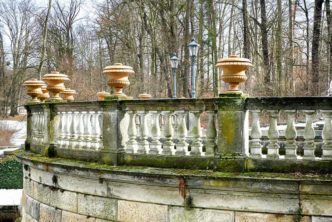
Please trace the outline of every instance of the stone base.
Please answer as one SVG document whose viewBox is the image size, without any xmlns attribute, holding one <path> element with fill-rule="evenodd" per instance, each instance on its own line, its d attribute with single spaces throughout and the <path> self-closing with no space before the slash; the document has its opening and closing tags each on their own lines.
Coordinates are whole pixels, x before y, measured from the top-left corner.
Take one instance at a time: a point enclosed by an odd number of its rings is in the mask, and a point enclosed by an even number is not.
<svg viewBox="0 0 332 222">
<path fill-rule="evenodd" d="M 90 221 L 94 222 L 109 221 L 154 221 L 167 222 L 220 221 L 233 221 L 237 222 L 254 221 L 303 221 L 332 221 L 332 186 L 330 177 L 314 178 L 306 178 L 302 176 L 298 179 L 279 178 L 268 174 L 260 176 L 233 174 L 227 174 L 220 172 L 204 174 L 204 171 L 149 168 L 124 166 L 115 167 L 95 164 L 87 165 L 63 159 L 54 160 L 48 163 L 45 159 L 22 159 L 24 176 L 24 191 L 22 201 L 22 221 L 56 221 Z M 187 189 L 183 190 L 192 201 L 185 201 L 179 191 L 180 183 Z"/>
</svg>

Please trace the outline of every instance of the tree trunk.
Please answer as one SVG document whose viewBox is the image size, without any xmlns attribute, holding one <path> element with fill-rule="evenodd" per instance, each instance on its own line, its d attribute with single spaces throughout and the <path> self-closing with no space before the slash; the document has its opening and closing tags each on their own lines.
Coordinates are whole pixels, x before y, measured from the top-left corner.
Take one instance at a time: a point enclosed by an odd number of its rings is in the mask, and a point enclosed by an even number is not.
<svg viewBox="0 0 332 222">
<path fill-rule="evenodd" d="M 217 71 L 215 65 L 217 62 L 218 57 L 217 52 L 217 44 L 216 40 L 217 40 L 216 20 L 214 2 L 214 0 L 209 0 L 207 1 L 208 11 L 207 9 L 208 16 L 209 30 L 208 28 L 209 38 L 210 38 L 212 42 L 211 46 L 212 54 L 211 52 L 212 58 L 212 62 L 213 66 L 212 66 L 213 86 L 213 94 L 215 97 L 218 96 L 218 78 Z"/>
<path fill-rule="evenodd" d="M 38 68 L 38 74 L 40 81 L 41 79 L 41 75 L 42 69 L 44 62 L 45 55 L 46 49 L 47 38 L 48 32 L 48 20 L 50 13 L 52 5 L 52 0 L 49 0 L 48 5 L 47 13 L 45 19 L 43 26 L 42 37 L 42 44 L 41 55 L 40 62 Z"/>
<path fill-rule="evenodd" d="M 274 88 L 279 92 L 277 94 L 283 96 L 281 95 L 285 95 L 285 88 L 286 90 L 285 83 L 285 78 L 283 74 L 282 67 L 282 5 L 281 0 L 277 0 L 277 21 L 276 40 L 276 56 L 277 80 L 278 87 Z"/>
<path fill-rule="evenodd" d="M 268 36 L 267 23 L 266 9 L 265 0 L 260 0 L 261 12 L 261 26 L 260 24 L 262 39 L 261 38 L 262 43 L 262 47 L 263 61 L 265 74 L 264 78 L 264 82 L 269 91 L 270 91 L 271 83 L 270 69 L 269 52 Z"/>
<path fill-rule="evenodd" d="M 314 11 L 314 23 L 313 27 L 312 48 L 312 71 L 311 69 L 312 77 L 312 95 L 316 96 L 320 95 L 319 78 L 320 59 L 319 56 L 320 41 L 321 29 L 322 6 L 322 5 L 324 1 L 325 0 L 315 0 Z"/>
<path fill-rule="evenodd" d="M 329 83 L 332 79 L 332 19 L 330 6 L 330 2 L 331 1 L 327 0 L 325 2 L 326 11 L 326 15 L 328 30 L 327 29 L 328 35 L 327 43 L 328 45 L 328 77 Z"/>
<path fill-rule="evenodd" d="M 248 15 L 247 4 L 247 0 L 242 0 L 242 8 L 243 26 L 243 51 L 244 57 L 249 59 L 251 58 L 250 53 L 250 48 L 249 31 L 249 26 Z"/>
</svg>

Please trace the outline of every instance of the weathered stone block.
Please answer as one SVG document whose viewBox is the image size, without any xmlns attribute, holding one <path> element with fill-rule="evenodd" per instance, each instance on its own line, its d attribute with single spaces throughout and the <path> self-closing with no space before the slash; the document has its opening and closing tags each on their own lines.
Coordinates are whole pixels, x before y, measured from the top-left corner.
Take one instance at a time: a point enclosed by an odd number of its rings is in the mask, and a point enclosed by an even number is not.
<svg viewBox="0 0 332 222">
<path fill-rule="evenodd" d="M 107 192 L 107 185 L 104 181 L 104 183 L 100 183 L 98 179 L 91 179 L 80 177 L 75 177 L 74 175 L 56 174 L 45 171 L 40 170 L 35 168 L 31 168 L 31 179 L 35 181 L 49 186 L 53 186 L 58 187 L 65 190 L 96 195 L 105 196 Z M 56 181 L 53 180 L 54 176 L 56 177 Z"/>
<path fill-rule="evenodd" d="M 332 195 L 332 193 L 331 184 L 301 184 L 301 192 L 307 194 L 313 194 L 328 195 Z"/>
<path fill-rule="evenodd" d="M 58 189 L 58 190 L 51 191 L 51 196 L 50 205 L 61 209 L 73 212 L 77 212 L 77 194 L 72 192 L 67 191 L 63 191 Z"/>
<path fill-rule="evenodd" d="M 33 184 L 34 190 L 33 195 L 34 199 L 38 200 L 38 201 L 50 206 L 61 209 L 74 212 L 77 212 L 77 194 L 73 192 L 65 191 L 58 188 L 48 186 L 44 185 L 34 182 L 34 186 Z"/>
<path fill-rule="evenodd" d="M 52 178 L 54 174 L 51 173 L 47 171 L 43 171 L 32 167 L 30 169 L 31 179 L 37 182 L 42 183 L 48 185 L 53 185 L 53 183 Z"/>
<path fill-rule="evenodd" d="M 65 211 L 62 211 L 62 217 L 61 222 L 95 222 L 96 220 L 97 219 L 86 216 Z"/>
<path fill-rule="evenodd" d="M 303 195 L 303 197 L 301 201 L 302 205 L 302 213 L 308 215 L 315 215 L 328 216 L 332 216 L 332 196 L 328 196 L 308 195 Z"/>
<path fill-rule="evenodd" d="M 40 221 L 45 222 L 61 222 L 61 210 L 55 208 L 42 204 L 40 204 Z"/>
<path fill-rule="evenodd" d="M 106 182 L 101 182 L 97 179 L 91 179 L 75 177 L 71 175 L 61 175 L 59 176 L 58 177 L 58 186 L 66 190 L 82 193 L 95 195 L 104 196 L 107 194 L 107 186 Z"/>
<path fill-rule="evenodd" d="M 40 203 L 37 201 L 29 197 L 27 197 L 26 202 L 26 213 L 30 215 L 33 218 L 37 220 L 39 220 L 40 212 Z"/>
<path fill-rule="evenodd" d="M 216 210 L 202 209 L 194 208 L 190 209 L 186 209 L 182 207 L 171 207 L 169 211 L 169 222 L 202 222 L 200 221 L 209 222 L 225 222 L 234 221 L 234 212 L 230 211 Z"/>
<path fill-rule="evenodd" d="M 110 190 L 109 196 L 114 197 L 121 199 L 137 201 L 155 203 L 159 204 L 174 205 L 183 206 L 183 199 L 180 195 L 177 188 L 170 187 L 142 185 L 138 184 L 121 183 L 109 182 L 109 192 Z"/>
<path fill-rule="evenodd" d="M 168 215 L 167 206 L 165 205 L 150 204 L 146 203 L 132 202 L 120 200 L 118 202 L 118 219 L 119 221 L 130 222 L 134 221 L 145 222 L 157 221 L 160 222 L 166 222 L 168 217 L 166 216 Z"/>
<path fill-rule="evenodd" d="M 319 217 L 313 216 L 312 218 L 312 222 L 332 222 L 332 217 Z"/>
<path fill-rule="evenodd" d="M 293 222 L 295 218 L 293 218 L 295 217 L 290 215 L 274 214 L 270 214 L 252 213 L 240 212 L 236 212 L 235 215 L 235 222 L 277 222 Z"/>
<path fill-rule="evenodd" d="M 31 180 L 30 182 L 32 186 L 33 190 L 32 195 L 32 197 L 40 202 L 45 204 L 49 204 L 50 202 L 51 196 L 51 192 L 48 186 L 43 185 L 38 183 Z"/>
<path fill-rule="evenodd" d="M 38 222 L 38 221 L 30 216 L 31 215 L 25 214 L 22 218 L 22 222 Z"/>
<path fill-rule="evenodd" d="M 25 179 L 24 177 L 23 182 L 23 188 L 25 193 L 30 196 L 33 196 L 33 181 L 29 180 L 31 179 Z"/>
<path fill-rule="evenodd" d="M 244 211 L 263 212 L 270 213 L 289 214 L 298 212 L 299 208 L 298 202 L 297 195 L 282 194 L 264 193 L 235 192 L 231 191 L 221 191 L 205 190 L 205 191 L 193 189 L 191 191 L 191 195 L 193 199 L 193 203 L 194 207 L 209 208 L 239 211 Z"/>
<path fill-rule="evenodd" d="M 78 197 L 78 213 L 85 215 L 87 215 L 104 219 L 114 220 L 116 219 L 117 209 L 117 200 L 112 199 L 108 198 L 96 197 L 98 196 L 85 195 L 79 194 Z"/>
</svg>

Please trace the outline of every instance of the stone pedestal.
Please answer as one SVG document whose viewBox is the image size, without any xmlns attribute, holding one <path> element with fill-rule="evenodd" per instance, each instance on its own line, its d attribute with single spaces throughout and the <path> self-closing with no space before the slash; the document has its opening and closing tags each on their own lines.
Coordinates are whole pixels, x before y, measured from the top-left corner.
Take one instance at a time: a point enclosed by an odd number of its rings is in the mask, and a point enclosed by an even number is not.
<svg viewBox="0 0 332 222">
<path fill-rule="evenodd" d="M 233 94 L 230 93 L 226 94 L 222 94 L 217 101 L 218 109 L 217 117 L 218 133 L 218 141 L 217 139 L 218 147 L 218 154 L 220 154 L 222 158 L 227 157 L 243 157 L 249 155 L 248 138 L 248 116 L 247 112 L 244 108 L 244 102 L 245 98 L 240 95 L 242 94 Z"/>
</svg>

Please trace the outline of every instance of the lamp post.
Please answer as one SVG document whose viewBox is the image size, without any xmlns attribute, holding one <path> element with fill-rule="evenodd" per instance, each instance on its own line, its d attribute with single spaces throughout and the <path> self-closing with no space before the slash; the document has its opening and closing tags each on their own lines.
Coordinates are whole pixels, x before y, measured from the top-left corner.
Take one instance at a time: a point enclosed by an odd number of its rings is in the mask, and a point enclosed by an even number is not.
<svg viewBox="0 0 332 222">
<path fill-rule="evenodd" d="M 179 61 L 178 58 L 174 52 L 173 56 L 171 56 L 170 61 L 172 70 L 173 82 L 173 93 L 172 97 L 175 98 L 177 98 L 177 94 L 176 81 L 176 70 L 178 66 Z"/>
<path fill-rule="evenodd" d="M 191 98 L 196 98 L 196 66 L 195 68 L 196 58 L 197 54 L 199 45 L 196 43 L 195 39 L 191 39 L 193 40 L 188 44 L 189 52 L 191 59 Z"/>
</svg>

